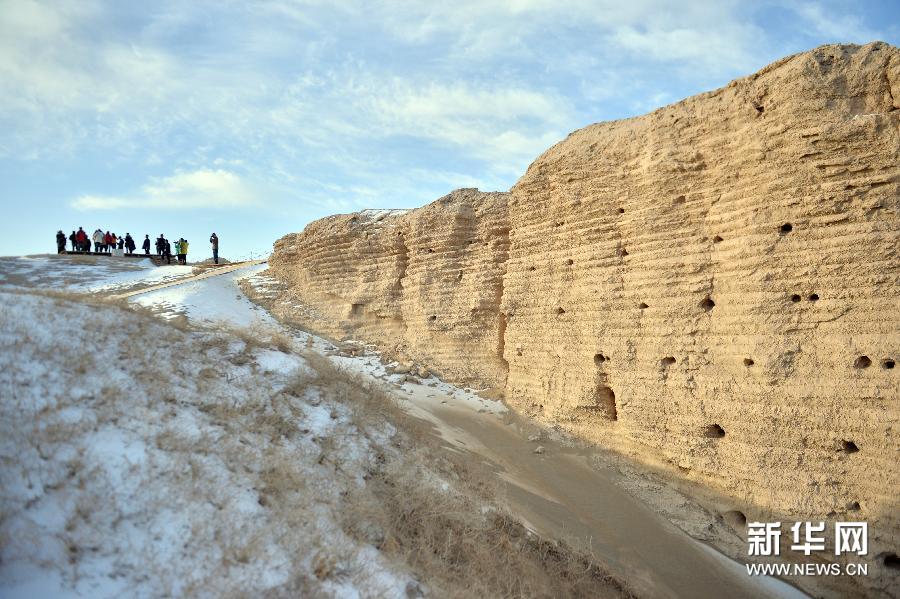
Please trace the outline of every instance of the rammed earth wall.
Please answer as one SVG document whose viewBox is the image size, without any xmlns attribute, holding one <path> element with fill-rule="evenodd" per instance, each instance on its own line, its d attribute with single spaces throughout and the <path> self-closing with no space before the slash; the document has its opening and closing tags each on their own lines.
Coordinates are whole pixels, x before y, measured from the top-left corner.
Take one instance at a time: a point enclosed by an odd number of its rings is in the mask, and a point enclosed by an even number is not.
<svg viewBox="0 0 900 599">
<path fill-rule="evenodd" d="M 870 522 L 870 584 L 878 586 L 897 575 L 882 563 L 900 550 L 900 367 L 900 149 L 900 50 L 880 42 L 864 46 L 826 46 L 782 60 L 753 75 L 638 118 L 592 125 L 575 132 L 538 158 L 508 194 L 460 190 L 412 212 L 360 213 L 326 218 L 278 241 L 269 265 L 298 298 L 321 314 L 315 325 L 329 334 L 367 339 L 425 363 L 454 382 L 497 388 L 514 407 L 601 444 L 668 468 L 734 498 L 732 507 L 755 517 L 764 513 Z"/>
</svg>

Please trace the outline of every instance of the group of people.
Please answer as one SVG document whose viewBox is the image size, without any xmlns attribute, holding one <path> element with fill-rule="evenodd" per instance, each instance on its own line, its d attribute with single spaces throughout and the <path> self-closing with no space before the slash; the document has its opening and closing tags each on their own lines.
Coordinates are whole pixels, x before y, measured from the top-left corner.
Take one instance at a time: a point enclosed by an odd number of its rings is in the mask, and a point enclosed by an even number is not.
<svg viewBox="0 0 900 599">
<path fill-rule="evenodd" d="M 167 264 L 171 264 L 172 251 L 173 247 L 171 242 L 164 237 L 162 233 L 156 240 L 156 250 L 157 256 L 166 259 Z M 178 264 L 186 264 L 189 245 L 188 240 L 181 238 L 173 243 Z M 149 237 L 144 242 L 149 253 Z"/>
<path fill-rule="evenodd" d="M 73 252 L 91 252 L 93 241 L 93 251 L 97 253 L 110 253 L 114 250 L 122 250 L 126 253 L 133 254 L 136 248 L 135 241 L 129 233 L 122 237 L 108 231 L 104 232 L 98 228 L 90 237 L 80 226 L 78 231 L 74 231 L 68 236 Z M 168 264 L 171 264 L 173 244 L 161 234 L 156 240 L 156 253 L 159 258 L 165 258 Z M 179 264 L 187 264 L 187 257 L 189 245 L 188 241 L 180 237 L 174 244 L 175 255 Z M 60 254 L 65 253 L 67 237 L 60 229 L 56 235 L 57 249 Z M 213 232 L 209 240 L 212 246 L 214 263 L 218 265 L 218 236 Z M 147 234 L 141 245 L 145 255 L 150 256 L 151 242 Z"/>
<path fill-rule="evenodd" d="M 93 243 L 93 251 L 97 253 L 111 253 L 114 249 L 123 250 L 128 253 L 133 253 L 136 248 L 135 242 L 129 232 L 123 237 L 107 231 L 105 233 L 99 228 L 90 236 L 80 226 L 77 231 L 72 231 L 68 238 L 73 252 L 91 252 Z M 56 235 L 58 253 L 65 253 L 67 237 L 60 229 Z"/>
</svg>

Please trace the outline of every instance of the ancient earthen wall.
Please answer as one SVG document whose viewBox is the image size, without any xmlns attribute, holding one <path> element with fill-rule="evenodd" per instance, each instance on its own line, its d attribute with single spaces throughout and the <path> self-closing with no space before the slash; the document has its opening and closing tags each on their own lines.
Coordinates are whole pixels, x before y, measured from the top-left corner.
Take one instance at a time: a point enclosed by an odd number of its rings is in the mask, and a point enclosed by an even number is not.
<svg viewBox="0 0 900 599">
<path fill-rule="evenodd" d="M 900 551 L 900 367 L 900 248 L 900 51 L 883 43 L 864 46 L 827 46 L 777 62 L 756 74 L 641 117 L 593 125 L 575 132 L 538 158 L 508 195 L 462 190 L 416 211 L 375 221 L 361 214 L 328 218 L 278 242 L 271 266 L 299 297 L 334 319 L 333 329 L 399 348 L 454 380 L 499 386 L 513 406 L 609 447 L 661 465 L 727 494 L 750 518 L 773 514 L 870 521 L 872 554 Z"/>
<path fill-rule="evenodd" d="M 271 270 L 290 285 L 300 307 L 309 311 L 308 325 L 333 337 L 353 337 L 382 345 L 398 356 L 414 357 L 453 381 L 503 388 L 507 367 L 503 354 L 503 322 L 499 309 L 509 246 L 508 219 L 506 209 L 507 193 L 484 193 L 470 189 L 458 190 L 421 209 L 410 211 L 364 211 L 356 214 L 333 216 L 310 224 L 302 233 L 289 235 L 277 242 L 270 263 Z"/>
</svg>

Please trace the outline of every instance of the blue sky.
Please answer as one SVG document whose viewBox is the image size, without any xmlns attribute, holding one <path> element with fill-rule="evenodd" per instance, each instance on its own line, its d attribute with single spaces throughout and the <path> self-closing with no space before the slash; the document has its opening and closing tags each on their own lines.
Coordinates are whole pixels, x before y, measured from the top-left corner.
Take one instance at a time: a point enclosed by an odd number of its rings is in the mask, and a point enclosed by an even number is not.
<svg viewBox="0 0 900 599">
<path fill-rule="evenodd" d="M 541 152 L 573 130 L 594 122 L 638 115 L 750 73 L 783 56 L 830 42 L 900 41 L 900 2 L 812 1 L 783 2 L 632 0 L 462 0 L 436 2 L 395 0 L 306 0 L 127 2 L 0 0 L 0 194 L 6 219 L 0 239 L 0 255 L 53 252 L 55 231 L 83 228 L 187 238 L 192 243 L 192 259 L 203 259 L 211 231 L 220 234 L 223 256 L 234 258 L 267 252 L 277 238 L 325 215 L 367 208 L 419 207 L 459 186 L 506 191 Z"/>
</svg>

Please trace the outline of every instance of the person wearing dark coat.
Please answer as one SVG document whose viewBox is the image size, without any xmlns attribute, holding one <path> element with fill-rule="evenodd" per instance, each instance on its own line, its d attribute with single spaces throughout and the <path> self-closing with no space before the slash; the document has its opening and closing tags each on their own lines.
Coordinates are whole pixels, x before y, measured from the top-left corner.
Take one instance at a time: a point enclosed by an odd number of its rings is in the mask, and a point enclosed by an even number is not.
<svg viewBox="0 0 900 599">
<path fill-rule="evenodd" d="M 150 245 L 149 235 L 145 235 L 145 240 L 143 241 L 142 248 L 144 251 L 145 255 L 149 256 L 150 250 Z"/>
<path fill-rule="evenodd" d="M 57 248 L 58 254 L 65 253 L 66 237 L 62 230 L 58 230 L 56 237 Z"/>
<path fill-rule="evenodd" d="M 171 264 L 171 245 L 169 241 L 161 237 L 163 244 L 163 249 L 164 257 L 166 258 L 167 264 Z"/>
<path fill-rule="evenodd" d="M 135 244 L 134 240 L 131 236 L 130 233 L 126 233 L 124 241 L 124 246 L 127 253 L 134 253 L 135 248 Z"/>
<path fill-rule="evenodd" d="M 219 241 L 216 233 L 215 232 L 210 236 L 210 241 L 212 248 L 214 263 L 215 265 L 219 263 L 218 255 L 219 247 Z"/>
<path fill-rule="evenodd" d="M 73 230 L 68 238 L 70 242 L 72 247 L 72 251 L 76 251 L 76 232 Z"/>
<path fill-rule="evenodd" d="M 163 256 L 165 252 L 166 245 L 166 241 L 163 235 L 160 234 L 156 241 L 156 248 L 158 256 Z"/>
</svg>

